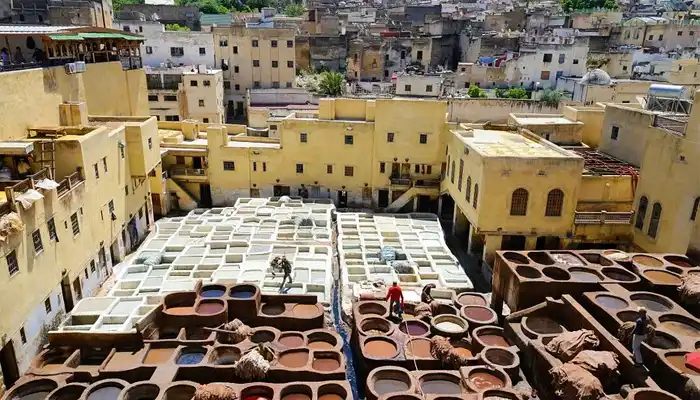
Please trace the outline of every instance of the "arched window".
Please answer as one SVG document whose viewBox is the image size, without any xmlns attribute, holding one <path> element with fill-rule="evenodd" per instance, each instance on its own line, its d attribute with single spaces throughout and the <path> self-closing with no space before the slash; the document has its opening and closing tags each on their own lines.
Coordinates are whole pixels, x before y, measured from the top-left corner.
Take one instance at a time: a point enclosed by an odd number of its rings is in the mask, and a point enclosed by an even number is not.
<svg viewBox="0 0 700 400">
<path fill-rule="evenodd" d="M 450 175 L 451 182 L 453 185 L 455 181 L 455 177 L 456 165 L 454 160 L 452 160 L 451 164 L 451 168 Z"/>
<path fill-rule="evenodd" d="M 564 194 L 560 189 L 553 189 L 548 193 L 546 207 L 545 216 L 555 216 L 553 217 L 561 216 L 562 213 Z"/>
<path fill-rule="evenodd" d="M 470 175 L 467 179 L 466 184 L 466 193 L 465 198 L 467 203 L 469 203 L 471 200 L 471 178 Z"/>
<path fill-rule="evenodd" d="M 477 207 L 479 191 L 479 185 L 475 183 L 474 188 L 473 206 L 476 210 Z"/>
<path fill-rule="evenodd" d="M 645 216 L 648 204 L 648 200 L 646 196 L 642 196 L 639 201 L 638 207 L 635 224 L 636 229 L 642 230 L 644 225 Z"/>
<path fill-rule="evenodd" d="M 518 188 L 513 192 L 512 197 L 510 215 L 515 216 L 525 216 L 527 211 L 528 195 L 528 191 L 522 188 Z"/>
<path fill-rule="evenodd" d="M 693 206 L 690 219 L 691 221 L 695 221 L 697 215 L 698 209 L 698 208 L 700 205 L 700 197 L 697 197 L 694 202 L 693 205 Z"/>
<path fill-rule="evenodd" d="M 648 235 L 653 238 L 656 238 L 657 232 L 661 217 L 662 210 L 662 206 L 658 202 L 653 205 L 651 217 L 649 226 L 648 231 Z"/>
</svg>

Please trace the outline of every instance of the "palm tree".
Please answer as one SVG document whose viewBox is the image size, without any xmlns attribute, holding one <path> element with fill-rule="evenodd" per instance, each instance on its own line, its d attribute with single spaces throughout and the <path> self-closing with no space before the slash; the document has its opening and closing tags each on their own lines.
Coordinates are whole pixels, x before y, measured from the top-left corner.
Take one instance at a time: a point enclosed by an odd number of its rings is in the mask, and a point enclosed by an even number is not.
<svg viewBox="0 0 700 400">
<path fill-rule="evenodd" d="M 343 95 L 345 88 L 345 79 L 343 75 L 337 72 L 333 71 L 325 71 L 320 74 L 319 84 L 318 89 L 319 93 L 329 96 L 336 97 Z"/>
</svg>

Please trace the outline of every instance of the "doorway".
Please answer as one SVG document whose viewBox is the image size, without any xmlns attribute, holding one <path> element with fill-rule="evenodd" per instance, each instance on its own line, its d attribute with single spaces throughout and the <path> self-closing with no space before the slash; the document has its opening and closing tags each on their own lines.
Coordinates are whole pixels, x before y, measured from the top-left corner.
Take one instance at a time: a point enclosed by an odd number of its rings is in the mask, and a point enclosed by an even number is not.
<svg viewBox="0 0 700 400">
<path fill-rule="evenodd" d="M 250 197 L 253 198 L 259 198 L 260 196 L 260 189 L 256 188 L 250 188 Z"/>
<path fill-rule="evenodd" d="M 208 208 L 212 207 L 212 203 L 211 188 L 209 184 L 200 184 L 200 206 L 203 207 Z"/>
<path fill-rule="evenodd" d="M 341 208 L 347 208 L 347 191 L 343 190 L 339 190 L 341 191 L 338 191 L 338 207 Z"/>
<path fill-rule="evenodd" d="M 522 235 L 503 235 L 502 241 L 501 250 L 525 250 L 526 237 Z"/>
<path fill-rule="evenodd" d="M 400 176 L 400 164 L 398 163 L 392 163 L 391 170 L 391 178 L 399 178 Z"/>
<path fill-rule="evenodd" d="M 273 188 L 273 196 L 276 197 L 285 196 L 289 196 L 290 194 L 290 186 L 276 185 Z"/>
<path fill-rule="evenodd" d="M 80 300 L 82 299 L 82 289 L 80 279 L 80 277 L 76 277 L 76 278 L 73 282 L 73 290 L 75 294 L 75 299 L 79 301 Z"/>
<path fill-rule="evenodd" d="M 193 157 L 193 168 L 196 169 L 202 169 L 202 158 L 200 157 Z"/>
<path fill-rule="evenodd" d="M 560 238 L 555 236 L 542 236 L 537 238 L 536 243 L 535 250 L 555 250 L 559 249 Z"/>
<path fill-rule="evenodd" d="M 61 286 L 62 296 L 64 300 L 65 310 L 67 314 L 74 308 L 73 298 L 71 290 L 69 277 L 67 273 L 65 273 L 62 278 L 61 282 Z"/>
<path fill-rule="evenodd" d="M 402 163 L 401 166 L 401 178 L 408 177 L 410 176 L 411 163 Z"/>
<path fill-rule="evenodd" d="M 378 190 L 378 207 L 380 208 L 384 208 L 388 207 L 389 203 L 389 191 L 387 190 Z"/>
<path fill-rule="evenodd" d="M 12 387 L 20 377 L 19 370 L 17 365 L 16 354 L 15 354 L 13 341 L 10 339 L 0 351 L 0 367 L 5 387 L 8 388 Z"/>
</svg>

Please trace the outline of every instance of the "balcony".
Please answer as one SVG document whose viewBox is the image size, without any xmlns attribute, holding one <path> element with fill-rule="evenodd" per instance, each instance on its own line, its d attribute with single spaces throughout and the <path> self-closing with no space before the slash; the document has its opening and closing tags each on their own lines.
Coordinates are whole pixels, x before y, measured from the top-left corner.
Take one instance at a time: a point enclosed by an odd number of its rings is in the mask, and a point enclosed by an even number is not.
<svg viewBox="0 0 700 400">
<path fill-rule="evenodd" d="M 76 171 L 58 183 L 57 194 L 59 198 L 60 198 L 72 191 L 76 187 L 83 183 L 85 179 L 82 174 L 82 168 L 79 167 Z"/>
<path fill-rule="evenodd" d="M 147 89 L 150 90 L 178 90 L 179 88 L 179 82 L 167 82 L 163 83 L 159 82 L 148 82 L 147 85 Z"/>
<path fill-rule="evenodd" d="M 575 214 L 575 224 L 582 225 L 630 225 L 632 222 L 632 218 L 635 212 L 608 212 L 604 211 L 596 212 L 577 212 Z"/>
<path fill-rule="evenodd" d="M 168 171 L 169 175 L 172 179 L 177 180 L 195 182 L 208 182 L 207 169 L 201 169 L 189 168 L 182 166 L 172 166 Z"/>
</svg>

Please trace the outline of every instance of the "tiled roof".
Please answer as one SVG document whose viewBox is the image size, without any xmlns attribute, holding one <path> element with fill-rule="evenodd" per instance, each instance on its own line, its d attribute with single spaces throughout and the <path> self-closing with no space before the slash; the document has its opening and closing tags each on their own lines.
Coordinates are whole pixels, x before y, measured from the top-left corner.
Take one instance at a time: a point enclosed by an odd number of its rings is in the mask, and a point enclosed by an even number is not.
<svg viewBox="0 0 700 400">
<path fill-rule="evenodd" d="M 232 19 L 231 14 L 201 14 L 200 19 L 200 25 L 231 25 Z"/>
<path fill-rule="evenodd" d="M 56 26 L 34 25 L 16 25 L 0 25 L 0 34 L 48 34 L 64 32 L 72 29 L 81 28 L 77 26 Z"/>
</svg>

